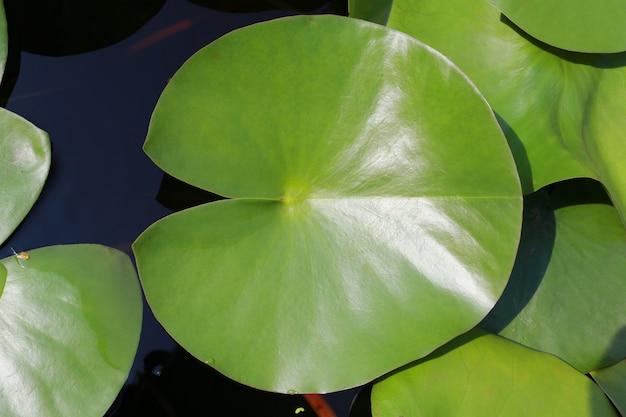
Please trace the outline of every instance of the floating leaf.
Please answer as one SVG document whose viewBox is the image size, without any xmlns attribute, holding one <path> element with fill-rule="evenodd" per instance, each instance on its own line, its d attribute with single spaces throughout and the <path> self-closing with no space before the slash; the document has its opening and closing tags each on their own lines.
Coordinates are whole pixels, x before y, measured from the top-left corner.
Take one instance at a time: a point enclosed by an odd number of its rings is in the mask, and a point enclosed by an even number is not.
<svg viewBox="0 0 626 417">
<path fill-rule="evenodd" d="M 2 0 L 0 0 L 0 80 L 4 72 L 8 55 L 8 38 L 6 16 L 4 6 Z"/>
<path fill-rule="evenodd" d="M 507 287 L 493 311 L 488 315 L 483 324 L 486 329 L 533 348 L 557 355 L 584 373 L 612 364 L 626 357 L 626 334 L 621 330 L 626 323 L 624 300 L 626 292 L 626 231 L 600 184 L 592 180 L 571 180 L 526 197 L 522 235 L 516 263 Z"/>
<path fill-rule="evenodd" d="M 531 35 L 539 40 L 555 47 L 571 51 L 612 53 L 626 51 L 626 4 L 621 0 L 553 0 L 548 2 L 539 0 L 489 0 L 505 15 L 518 26 Z"/>
<path fill-rule="evenodd" d="M 6 268 L 0 264 L 0 297 L 1 297 L 3 292 L 6 281 L 7 273 Z"/>
<path fill-rule="evenodd" d="M 0 261 L 8 273 L 5 288 L 0 300 L 0 405 L 3 417 L 34 416 L 65 417 L 102 416 L 116 397 L 128 375 L 138 343 L 141 328 L 142 300 L 136 274 L 128 256 L 118 251 L 97 245 L 68 245 L 35 249 L 21 259 L 12 256 Z"/>
<path fill-rule="evenodd" d="M 379 24 L 386 24 L 392 4 L 393 0 L 369 0 L 365 1 L 355 0 L 349 0 L 349 17 L 367 20 Z"/>
<path fill-rule="evenodd" d="M 386 377 L 374 385 L 372 392 L 372 414 L 377 417 L 394 417 L 401 416 L 422 417 L 445 416 L 468 417 L 500 416 L 513 417 L 541 416 L 600 417 L 616 416 L 610 403 L 603 393 L 591 380 L 554 356 L 527 348 L 497 336 L 476 331 L 472 331 L 446 345 L 412 366 L 408 366 Z"/>
<path fill-rule="evenodd" d="M 626 415 L 626 359 L 612 366 L 591 372 L 591 375 L 596 382 L 605 392 L 622 415 Z"/>
<path fill-rule="evenodd" d="M 494 305 L 510 275 L 519 237 L 521 218 L 521 191 L 510 152 L 490 108 L 464 75 L 447 59 L 409 36 L 368 22 L 334 16 L 286 18 L 251 26 L 228 34 L 194 55 L 170 81 L 154 112 L 144 150 L 166 172 L 196 186 L 235 199 L 215 202 L 177 213 L 154 224 L 133 245 L 143 288 L 155 315 L 175 339 L 190 352 L 232 378 L 259 388 L 282 392 L 326 392 L 356 386 L 425 354 L 475 325 Z"/>
<path fill-rule="evenodd" d="M 389 26 L 408 33 L 442 52 L 458 65 L 474 81 L 496 112 L 514 153 L 525 194 L 549 184 L 569 178 L 584 177 L 597 178 L 606 186 L 623 219 L 626 212 L 626 156 L 623 144 L 626 127 L 626 87 L 623 81 L 626 76 L 626 54 L 580 54 L 549 47 L 528 36 L 506 19 L 486 0 L 454 0 L 442 8 L 439 2 L 431 0 L 395 0 L 388 21 Z"/>
<path fill-rule="evenodd" d="M 29 211 L 39 195 L 47 177 L 50 165 L 50 146 L 47 134 L 24 119 L 0 107 L 0 243 L 6 240 L 10 234 L 14 231 Z"/>
</svg>

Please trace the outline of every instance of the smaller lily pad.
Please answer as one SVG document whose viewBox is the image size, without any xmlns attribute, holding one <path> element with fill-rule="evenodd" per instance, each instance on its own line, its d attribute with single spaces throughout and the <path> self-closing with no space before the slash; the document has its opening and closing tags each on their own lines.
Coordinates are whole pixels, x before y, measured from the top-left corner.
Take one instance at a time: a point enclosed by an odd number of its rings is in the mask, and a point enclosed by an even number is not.
<svg viewBox="0 0 626 417">
<path fill-rule="evenodd" d="M 41 130 L 23 118 L 7 110 L 0 107 L 0 179 L 0 243 L 6 240 L 28 213 L 39 195 L 47 177 L 50 165 L 51 151 L 47 133 Z"/>
<path fill-rule="evenodd" d="M 591 53 L 613 53 L 626 51 L 626 3 L 622 0 L 553 0 L 549 1 L 539 0 L 489 0 L 497 7 L 512 21 L 532 36 L 539 40 L 555 47 L 571 51 Z"/>
<path fill-rule="evenodd" d="M 0 407 L 3 417 L 41 416 L 56 417 L 101 417 L 116 397 L 125 380 L 132 365 L 141 330 L 142 300 L 135 270 L 128 256 L 116 250 L 98 245 L 69 245 L 40 248 L 1 260 L 2 268 L 7 271 L 6 284 L 0 302 Z"/>
<path fill-rule="evenodd" d="M 434 352 L 429 356 L 386 377 L 374 385 L 371 399 L 373 415 L 377 417 L 393 417 L 402 416 L 421 417 L 444 416 L 467 417 L 502 416 L 511 417 L 548 416 L 589 417 L 616 417 L 610 402 L 596 384 L 584 375 L 554 356 L 527 348 L 498 336 L 475 330 L 458 338 Z"/>
</svg>

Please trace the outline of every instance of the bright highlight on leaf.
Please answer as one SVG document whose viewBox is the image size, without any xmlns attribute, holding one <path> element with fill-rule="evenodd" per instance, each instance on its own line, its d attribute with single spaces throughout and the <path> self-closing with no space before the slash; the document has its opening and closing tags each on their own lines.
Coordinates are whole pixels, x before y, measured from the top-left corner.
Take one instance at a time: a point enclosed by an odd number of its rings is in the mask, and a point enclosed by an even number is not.
<svg viewBox="0 0 626 417">
<path fill-rule="evenodd" d="M 464 74 L 437 52 L 406 35 L 368 22 L 334 16 L 302 16 L 261 23 L 230 33 L 194 55 L 172 79 L 155 108 L 144 150 L 160 167 L 181 180 L 233 199 L 202 205 L 170 216 L 149 227 L 133 245 L 145 294 L 157 318 L 180 344 L 203 361 L 212 357 L 214 367 L 231 378 L 259 388 L 281 392 L 327 392 L 359 385 L 428 353 L 478 323 L 494 305 L 506 283 L 514 261 L 521 224 L 521 190 L 510 150 L 488 105 Z"/>
<path fill-rule="evenodd" d="M 626 53 L 612 54 L 584 54 L 565 51 L 542 44 L 519 29 L 486 0 L 449 0 L 445 8 L 436 0 L 394 0 L 387 25 L 409 34 L 442 52 L 466 72 L 484 95 L 496 113 L 513 151 L 525 194 L 535 191 L 549 184 L 567 179 L 583 177 L 598 179 L 605 186 L 625 225 L 626 219 L 626 148 L 623 144 L 626 127 Z M 589 6 L 600 9 L 605 2 L 585 1 Z M 622 19 L 618 19 L 621 31 L 626 30 Z M 549 7 L 545 1 L 536 7 Z M 558 12 L 546 15 L 556 19 Z M 581 10 L 567 6 L 567 10 Z"/>
<path fill-rule="evenodd" d="M 456 339 L 422 360 L 386 377 L 374 385 L 371 398 L 372 415 L 382 417 L 410 416 L 415 417 L 449 416 L 468 417 L 501 416 L 514 417 L 541 416 L 602 417 L 616 417 L 611 404 L 598 387 L 588 378 L 554 356 L 524 347 L 501 337 L 475 330 Z"/>
</svg>

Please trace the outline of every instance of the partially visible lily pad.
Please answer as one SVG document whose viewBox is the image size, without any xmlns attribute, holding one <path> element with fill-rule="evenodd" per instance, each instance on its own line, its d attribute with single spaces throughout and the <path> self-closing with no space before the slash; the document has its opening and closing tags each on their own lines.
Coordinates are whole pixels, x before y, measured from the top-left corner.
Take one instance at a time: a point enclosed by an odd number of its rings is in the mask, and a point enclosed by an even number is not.
<svg viewBox="0 0 626 417">
<path fill-rule="evenodd" d="M 6 281 L 7 273 L 6 268 L 0 264 L 0 297 L 1 297 L 3 292 Z"/>
<path fill-rule="evenodd" d="M 0 243 L 4 242 L 17 227 L 30 210 L 40 193 L 47 177 L 50 165 L 51 151 L 47 133 L 41 130 L 26 120 L 0 107 Z"/>
<path fill-rule="evenodd" d="M 386 24 L 392 4 L 392 0 L 368 0 L 364 1 L 360 0 L 349 0 L 349 17 L 366 20 L 380 24 Z"/>
<path fill-rule="evenodd" d="M 592 180 L 573 180 L 556 184 L 526 197 L 522 237 L 514 270 L 502 297 L 481 325 L 487 329 L 525 345 L 560 357 L 583 373 L 612 364 L 626 357 L 626 333 L 622 330 L 626 323 L 626 313 L 624 299 L 626 292 L 626 232 L 617 213 L 600 184 Z"/>
<path fill-rule="evenodd" d="M 616 417 L 610 402 L 596 384 L 584 375 L 552 355 L 524 347 L 501 337 L 475 330 L 454 340 L 423 359 L 385 377 L 374 385 L 371 400 L 373 417 L 395 417 L 400 416 L 423 417 L 444 416 L 467 417 L 502 416 L 511 417 L 548 416 L 589 417 Z"/>
<path fill-rule="evenodd" d="M 445 57 L 409 36 L 369 22 L 333 16 L 302 16 L 275 20 L 234 31 L 195 54 L 172 78 L 154 111 L 144 149 L 160 167 L 181 180 L 232 199 L 194 207 L 163 219 L 146 230 L 133 245 L 145 294 L 155 314 L 171 335 L 194 355 L 237 381 L 267 390 L 282 392 L 328 392 L 359 385 L 424 355 L 478 323 L 494 305 L 508 280 L 517 248 L 521 222 L 521 191 L 512 156 L 491 109 L 469 80 Z"/>
<path fill-rule="evenodd" d="M 549 1 L 535 0 L 489 0 L 495 5 L 512 21 L 526 32 L 539 40 L 555 47 L 571 51 L 591 53 L 613 53 L 626 51 L 626 5 L 623 0 L 553 0 Z"/>
<path fill-rule="evenodd" d="M 590 374 L 596 382 L 604 391 L 622 415 L 626 415 L 626 358 L 618 363 L 612 366 L 593 371 Z"/>
<path fill-rule="evenodd" d="M 5 417 L 41 416 L 56 417 L 71 417 L 102 416 L 112 403 L 128 376 L 139 340 L 142 312 L 142 299 L 135 270 L 128 256 L 116 250 L 97 245 L 70 245 L 45 247 L 3 259 L 1 263 L 8 273 L 5 288 L 0 300 L 0 354 L 0 409 Z"/>
</svg>

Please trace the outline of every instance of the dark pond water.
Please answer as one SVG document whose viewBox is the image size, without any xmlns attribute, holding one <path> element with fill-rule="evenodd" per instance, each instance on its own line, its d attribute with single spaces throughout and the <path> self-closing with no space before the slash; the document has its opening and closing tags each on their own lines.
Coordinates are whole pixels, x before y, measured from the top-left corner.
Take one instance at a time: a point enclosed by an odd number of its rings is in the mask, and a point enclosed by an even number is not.
<svg viewBox="0 0 626 417">
<path fill-rule="evenodd" d="M 145 228 L 173 210 L 157 200 L 164 174 L 144 154 L 141 149 L 152 110 L 167 81 L 189 56 L 218 37 L 238 27 L 298 12 L 283 10 L 261 10 L 282 2 L 242 0 L 192 2 L 184 0 L 99 1 L 91 2 L 22 0 L 6 2 L 10 25 L 12 55 L 3 86 L 4 98 L 10 93 L 6 107 L 47 131 L 53 143 L 53 166 L 42 195 L 19 229 L 3 247 L 24 250 L 51 245 L 77 243 L 99 243 L 120 249 L 132 256 L 130 245 Z M 146 307 L 139 350 L 126 386 L 107 415 L 114 416 L 292 416 L 298 407 L 304 407 L 303 417 L 314 415 L 302 397 L 259 392 L 236 384 L 196 361 L 175 345 Z M 345 2 L 329 3 L 309 0 L 295 2 L 303 11 L 345 13 Z M 339 417 L 346 417 L 357 389 L 326 396 Z M 73 5 L 72 20 L 64 20 L 60 14 L 60 3 Z M 186 205 L 170 198 L 170 207 Z M 215 7 L 228 8 L 230 12 L 217 11 Z M 135 20 L 121 18 L 127 15 L 136 16 Z"/>
</svg>

